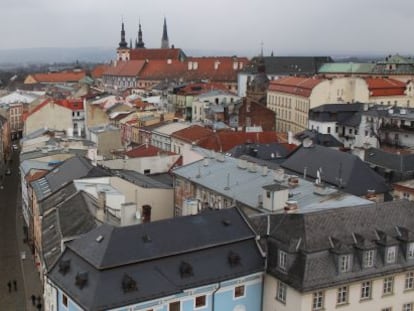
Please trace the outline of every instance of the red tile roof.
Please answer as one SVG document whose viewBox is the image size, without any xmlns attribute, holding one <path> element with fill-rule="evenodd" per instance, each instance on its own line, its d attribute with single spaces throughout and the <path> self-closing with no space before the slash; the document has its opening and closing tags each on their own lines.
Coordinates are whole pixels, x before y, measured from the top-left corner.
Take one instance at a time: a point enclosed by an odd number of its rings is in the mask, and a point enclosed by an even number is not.
<svg viewBox="0 0 414 311">
<path fill-rule="evenodd" d="M 162 150 L 154 146 L 150 145 L 143 144 L 143 145 L 125 152 L 125 155 L 131 158 L 151 157 L 161 155 L 159 154 L 175 155 L 175 153 L 167 151 Z"/>
<path fill-rule="evenodd" d="M 190 79 L 197 80 L 207 80 L 219 82 L 224 82 L 237 81 L 237 76 L 238 72 L 245 68 L 249 61 L 247 58 L 243 57 L 191 57 L 187 59 L 187 68 L 191 67 L 194 69 L 188 70 L 188 74 Z M 197 64 L 194 66 L 195 62 Z"/>
<path fill-rule="evenodd" d="M 219 131 L 200 141 L 197 145 L 203 148 L 222 152 L 226 152 L 238 145 L 243 144 L 250 142 L 255 143 L 271 143 L 284 141 L 279 133 L 273 132 L 267 132 L 249 133 L 243 132 L 223 131 Z"/>
<path fill-rule="evenodd" d="M 187 64 L 178 60 L 149 60 L 145 65 L 141 73 L 140 74 L 140 78 L 144 80 L 152 80 L 175 79 L 184 78 L 187 70 Z"/>
<path fill-rule="evenodd" d="M 177 92 L 178 95 L 190 96 L 191 95 L 198 95 L 215 90 L 220 90 L 224 91 L 229 92 L 227 87 L 225 85 L 218 83 L 194 83 L 186 85 Z"/>
<path fill-rule="evenodd" d="M 368 86 L 370 92 L 370 96 L 392 96 L 405 95 L 406 85 L 405 83 L 397 80 L 386 78 L 364 78 Z"/>
<path fill-rule="evenodd" d="M 97 78 L 101 78 L 104 72 L 108 70 L 110 67 L 110 65 L 104 64 L 103 64 L 95 66 L 92 70 L 91 73 L 92 78 L 97 79 Z"/>
<path fill-rule="evenodd" d="M 145 61 L 139 60 L 134 60 L 130 61 L 121 61 L 117 62 L 115 66 L 112 66 L 103 73 L 103 75 L 112 76 L 138 76 L 145 64 Z"/>
<path fill-rule="evenodd" d="M 133 60 L 165 60 L 170 59 L 175 60 L 179 60 L 184 54 L 182 50 L 177 48 L 172 48 L 168 49 L 134 49 L 130 50 L 130 59 Z"/>
<path fill-rule="evenodd" d="M 291 94 L 305 97 L 309 97 L 314 87 L 324 80 L 320 78 L 314 77 L 309 78 L 307 77 L 287 77 L 276 80 L 271 81 L 269 85 L 269 91 L 274 91 L 278 92 Z"/>
<path fill-rule="evenodd" d="M 194 142 L 196 143 L 201 140 L 213 134 L 213 132 L 211 129 L 207 128 L 197 125 L 193 125 L 189 127 L 175 132 L 170 136 L 179 139 L 188 143 L 192 143 Z"/>
<path fill-rule="evenodd" d="M 33 74 L 32 77 L 39 83 L 49 83 L 70 82 L 77 82 L 86 76 L 86 73 L 83 71 L 72 71 L 70 72 L 65 72 L 47 73 L 43 73 Z"/>
</svg>

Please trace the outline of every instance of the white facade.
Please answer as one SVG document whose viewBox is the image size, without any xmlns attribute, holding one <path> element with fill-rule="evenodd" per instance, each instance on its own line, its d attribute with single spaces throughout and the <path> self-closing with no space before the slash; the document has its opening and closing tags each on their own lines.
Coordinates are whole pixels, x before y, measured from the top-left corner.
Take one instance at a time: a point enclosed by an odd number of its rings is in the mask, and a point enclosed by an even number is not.
<svg viewBox="0 0 414 311">
<path fill-rule="evenodd" d="M 190 124 L 181 123 L 177 122 L 172 123 L 159 127 L 152 132 L 151 140 L 151 144 L 156 147 L 163 150 L 168 151 L 172 151 L 171 146 L 171 134 L 175 132 L 186 128 L 190 126 Z"/>
</svg>

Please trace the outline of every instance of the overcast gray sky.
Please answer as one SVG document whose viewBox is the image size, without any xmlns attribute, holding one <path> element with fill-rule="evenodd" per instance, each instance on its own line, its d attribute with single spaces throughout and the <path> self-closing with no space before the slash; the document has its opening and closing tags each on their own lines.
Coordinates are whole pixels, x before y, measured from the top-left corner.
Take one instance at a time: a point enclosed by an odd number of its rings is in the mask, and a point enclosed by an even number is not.
<svg viewBox="0 0 414 311">
<path fill-rule="evenodd" d="M 136 37 L 139 18 L 142 25 L 146 47 L 160 47 L 163 17 L 167 17 L 168 31 L 170 42 L 183 49 L 238 51 L 238 53 L 260 51 L 260 44 L 263 40 L 265 55 L 274 50 L 275 55 L 298 54 L 341 54 L 345 55 L 365 53 L 391 53 L 410 54 L 414 52 L 414 41 L 411 36 L 414 29 L 414 1 L 409 0 L 228 0 L 70 0 L 0 0 L 0 49 L 44 47 L 88 47 L 93 46 L 116 47 L 120 38 L 120 26 L 122 16 L 125 23 L 127 39 Z"/>
</svg>

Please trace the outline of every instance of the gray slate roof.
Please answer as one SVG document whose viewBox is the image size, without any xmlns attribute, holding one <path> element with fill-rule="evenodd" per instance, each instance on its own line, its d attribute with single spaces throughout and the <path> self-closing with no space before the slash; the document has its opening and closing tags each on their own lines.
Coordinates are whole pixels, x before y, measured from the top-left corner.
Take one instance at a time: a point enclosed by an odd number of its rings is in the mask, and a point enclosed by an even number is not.
<svg viewBox="0 0 414 311">
<path fill-rule="evenodd" d="M 243 144 L 236 146 L 227 152 L 229 154 L 234 158 L 238 158 L 243 155 L 247 155 L 258 158 L 262 160 L 274 160 L 278 158 L 283 158 L 287 156 L 290 151 L 286 147 L 286 146 L 280 143 L 258 144 L 253 143 L 251 144 Z"/>
<path fill-rule="evenodd" d="M 312 75 L 317 74 L 320 67 L 325 63 L 329 63 L 333 62 L 332 58 L 327 56 L 314 57 L 310 56 L 267 56 L 263 57 L 265 65 L 266 70 L 266 74 L 271 75 L 293 75 L 297 74 L 308 75 Z M 252 59 L 251 64 L 243 71 L 250 73 L 257 73 L 257 65 L 261 57 L 256 57 Z"/>
<path fill-rule="evenodd" d="M 110 176 L 109 172 L 101 168 L 93 166 L 88 159 L 78 156 L 68 159 L 51 171 L 48 174 L 41 178 L 32 182 L 31 184 L 36 194 L 37 201 L 40 201 L 49 195 L 53 193 L 74 179 L 85 177 L 97 177 Z"/>
<path fill-rule="evenodd" d="M 47 268 L 51 267 L 61 253 L 61 246 L 62 240 L 75 238 L 96 228 L 99 222 L 95 220 L 94 214 L 91 213 L 97 209 L 97 203 L 95 199 L 85 192 L 81 191 L 71 195 L 70 197 L 56 205 L 44 215 L 42 222 L 42 244 L 43 258 Z"/>
<path fill-rule="evenodd" d="M 393 201 L 385 203 L 354 207 L 348 207 L 304 214 L 275 214 L 267 217 L 259 217 L 252 220 L 252 224 L 262 235 L 266 237 L 267 224 L 270 220 L 270 233 L 267 239 L 268 255 L 268 272 L 300 291 L 310 291 L 315 289 L 333 286 L 386 275 L 414 268 L 414 260 L 407 260 L 404 251 L 405 242 L 414 242 L 414 203 L 406 201 Z M 352 271 L 344 273 L 338 273 L 334 253 L 335 249 L 341 249 L 346 253 L 354 255 Z M 357 250 L 362 249 L 376 249 L 375 269 L 361 268 L 361 255 Z M 275 256 L 279 248 L 289 253 L 290 267 L 286 273 L 279 270 L 276 266 Z M 395 264 L 384 265 L 384 245 L 398 245 L 398 258 Z M 357 239 L 357 243 L 353 237 L 353 233 Z M 400 237 L 399 232 L 404 233 Z M 398 225 L 399 231 L 395 230 Z"/>
<path fill-rule="evenodd" d="M 414 154 L 399 154 L 391 153 L 375 148 L 371 148 L 366 150 L 364 159 L 367 163 L 382 167 L 394 171 L 401 172 L 405 172 L 414 171 Z"/>
<path fill-rule="evenodd" d="M 112 170 L 113 174 L 119 177 L 137 185 L 141 187 L 148 188 L 171 189 L 172 187 L 166 183 L 157 180 L 157 178 L 153 178 L 153 177 L 149 175 L 145 175 L 135 171 L 129 170 Z"/>
<path fill-rule="evenodd" d="M 333 135 L 329 134 L 322 134 L 315 130 L 305 130 L 295 135 L 295 138 L 302 142 L 307 138 L 311 139 L 314 144 L 321 145 L 327 147 L 343 147 L 343 143 L 342 143 L 336 139 Z"/>
<path fill-rule="evenodd" d="M 322 168 L 321 180 L 331 185 L 340 186 L 340 178 L 342 181 L 342 191 L 359 196 L 366 195 L 368 190 L 375 190 L 375 193 L 384 193 L 388 192 L 389 188 L 384 178 L 379 175 L 375 172 L 365 163 L 356 156 L 348 153 L 343 152 L 317 145 L 313 145 L 308 148 L 301 146 L 295 150 L 281 166 L 298 174 L 303 174 L 305 167 L 307 176 L 317 179 L 317 170 Z"/>
<path fill-rule="evenodd" d="M 89 310 L 104 310 L 133 304 L 179 293 L 186 289 L 198 287 L 263 271 L 264 261 L 255 241 L 255 234 L 236 208 L 217 211 L 211 211 L 196 215 L 132 226 L 119 228 L 103 225 L 69 244 L 58 262 L 49 273 L 49 278 L 78 304 L 83 308 Z M 125 274 L 137 282 L 137 290 L 125 293 L 122 289 L 122 280 Z M 85 272 L 89 275 L 87 285 L 82 289 L 75 284 L 75 278 L 78 272 Z M 188 263 L 192 268 L 192 275 L 186 277 L 179 274 L 182 262 Z M 232 266 L 227 262 L 230 252 L 236 253 L 240 258 L 241 264 Z M 59 271 L 59 262 L 70 260 L 70 270 L 65 274 Z M 97 242 L 97 236 L 102 236 L 101 242 Z"/>
</svg>

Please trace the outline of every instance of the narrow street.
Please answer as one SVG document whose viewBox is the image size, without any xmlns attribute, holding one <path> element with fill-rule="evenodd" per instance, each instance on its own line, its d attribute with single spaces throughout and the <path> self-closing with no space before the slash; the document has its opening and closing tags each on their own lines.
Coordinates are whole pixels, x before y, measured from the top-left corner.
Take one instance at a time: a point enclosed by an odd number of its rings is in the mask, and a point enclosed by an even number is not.
<svg viewBox="0 0 414 311">
<path fill-rule="evenodd" d="M 9 176 L 5 176 L 4 183 L 4 189 L 0 190 L 0 310 L 26 310 L 25 306 L 26 304 L 19 250 L 17 238 L 16 229 L 22 230 L 22 228 L 16 228 L 17 206 L 17 197 L 19 180 L 18 169 L 18 153 L 14 152 L 12 159 L 11 170 L 12 174 Z M 8 282 L 13 283 L 13 279 L 16 281 L 17 289 L 15 292 L 13 285 L 10 293 L 8 287 Z"/>
</svg>

